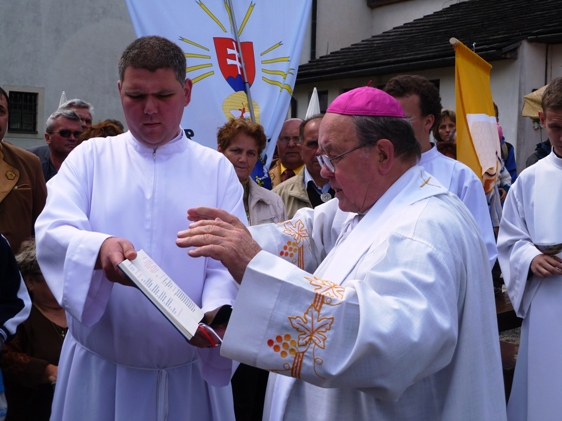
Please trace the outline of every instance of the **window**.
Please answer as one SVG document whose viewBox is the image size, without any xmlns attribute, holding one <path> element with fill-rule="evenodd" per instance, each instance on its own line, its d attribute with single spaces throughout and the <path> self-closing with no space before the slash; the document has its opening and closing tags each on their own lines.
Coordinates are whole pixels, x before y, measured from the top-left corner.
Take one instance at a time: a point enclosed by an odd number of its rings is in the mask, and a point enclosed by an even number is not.
<svg viewBox="0 0 562 421">
<path fill-rule="evenodd" d="M 319 103 L 320 107 L 320 111 L 321 113 L 325 113 L 328 107 L 328 92 L 327 90 L 325 91 L 319 91 L 318 94 Z"/>
<path fill-rule="evenodd" d="M 298 105 L 297 100 L 293 97 L 291 97 L 290 102 L 290 118 L 296 118 L 297 116 Z"/>
<path fill-rule="evenodd" d="M 37 130 L 38 93 L 34 92 L 9 91 L 10 106 L 8 131 L 12 133 L 25 133 L 34 134 L 38 133 Z"/>
</svg>

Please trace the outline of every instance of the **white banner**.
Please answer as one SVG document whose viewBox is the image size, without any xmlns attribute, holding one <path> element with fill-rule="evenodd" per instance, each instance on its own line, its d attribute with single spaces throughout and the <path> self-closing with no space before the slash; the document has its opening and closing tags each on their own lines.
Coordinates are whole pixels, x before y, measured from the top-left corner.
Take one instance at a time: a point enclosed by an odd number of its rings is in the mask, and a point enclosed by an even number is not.
<svg viewBox="0 0 562 421">
<path fill-rule="evenodd" d="M 160 35 L 177 43 L 184 50 L 187 60 L 187 77 L 194 81 L 191 101 L 184 113 L 181 127 L 191 130 L 195 141 L 215 149 L 217 129 L 230 118 L 250 117 L 248 102 L 244 88 L 240 57 L 229 16 L 228 2 L 216 0 L 126 0 L 135 31 L 137 36 Z M 250 89 L 256 121 L 264 126 L 268 142 L 263 158 L 264 163 L 269 167 L 277 138 L 288 110 L 296 76 L 304 37 L 311 7 L 311 0 L 232 0 L 234 14 Z"/>
</svg>

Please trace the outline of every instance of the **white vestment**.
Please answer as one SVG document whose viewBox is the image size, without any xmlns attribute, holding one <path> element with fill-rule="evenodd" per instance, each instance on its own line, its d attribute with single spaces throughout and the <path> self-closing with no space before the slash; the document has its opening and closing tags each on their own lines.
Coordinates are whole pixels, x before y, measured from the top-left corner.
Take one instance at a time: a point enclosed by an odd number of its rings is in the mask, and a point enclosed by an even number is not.
<svg viewBox="0 0 562 421">
<path fill-rule="evenodd" d="M 336 211 L 331 202 L 304 213 L 303 219 L 264 227 L 253 227 L 252 232 L 261 244 L 272 243 L 252 260 L 246 269 L 222 348 L 222 355 L 272 371 L 266 399 L 265 420 L 494 420 L 505 420 L 505 403 L 494 300 L 486 250 L 473 217 L 458 198 L 417 166 L 404 174 L 374 205 L 343 240 L 339 240 L 326 259 L 322 257 L 322 241 L 330 249 L 334 243 L 329 218 L 337 219 L 346 213 Z M 323 261 L 313 275 L 278 257 L 288 258 L 302 247 L 310 247 L 311 256 Z M 313 267 L 315 258 L 302 262 L 306 268 Z"/>
<path fill-rule="evenodd" d="M 264 250 L 273 254 L 278 255 L 308 272 L 313 273 L 323 261 L 334 246 L 346 222 L 355 216 L 355 213 L 344 212 L 339 209 L 338 201 L 336 198 L 314 208 L 300 208 L 292 219 L 276 224 L 265 224 L 249 227 L 251 234 Z M 279 236 L 280 230 L 285 235 L 281 239 Z M 312 226 L 315 230 L 309 230 Z"/>
<path fill-rule="evenodd" d="M 177 232 L 188 227 L 187 208 L 206 206 L 222 208 L 246 221 L 242 198 L 242 188 L 229 161 L 221 154 L 187 139 L 181 130 L 181 136 L 154 150 L 138 142 L 129 132 L 116 137 L 90 140 L 80 145 L 68 156 L 58 174 L 49 182 L 47 203 L 36 224 L 39 263 L 50 288 L 67 313 L 69 332 L 63 345 L 53 408 L 52 420 L 234 420 L 230 383 L 233 362 L 220 356 L 218 349 L 200 350 L 190 345 L 138 289 L 110 282 L 94 267 L 101 244 L 109 236 L 122 237 L 131 241 L 136 249 L 144 249 L 181 288 L 205 311 L 233 303 L 237 292 L 236 285 L 223 265 L 212 259 L 188 257 L 185 249 L 176 246 Z"/>
<path fill-rule="evenodd" d="M 424 152 L 418 165 L 422 166 L 426 172 L 438 179 L 451 192 L 460 198 L 470 211 L 477 223 L 482 237 L 485 242 L 491 270 L 497 258 L 497 249 L 490 215 L 485 193 L 481 181 L 471 169 L 461 162 L 450 158 L 440 153 L 434 145 L 429 151 Z"/>
<path fill-rule="evenodd" d="M 559 420 L 562 415 L 562 337 L 559 324 L 562 319 L 562 276 L 552 276 L 542 279 L 530 273 L 531 261 L 541 253 L 533 244 L 562 243 L 562 231 L 559 219 L 559 214 L 562 201 L 562 159 L 551 153 L 521 173 L 509 191 L 506 199 L 498 237 L 499 260 L 507 290 L 517 315 L 523 319 L 520 344 L 512 389 L 508 406 L 508 419 L 513 420 Z"/>
</svg>

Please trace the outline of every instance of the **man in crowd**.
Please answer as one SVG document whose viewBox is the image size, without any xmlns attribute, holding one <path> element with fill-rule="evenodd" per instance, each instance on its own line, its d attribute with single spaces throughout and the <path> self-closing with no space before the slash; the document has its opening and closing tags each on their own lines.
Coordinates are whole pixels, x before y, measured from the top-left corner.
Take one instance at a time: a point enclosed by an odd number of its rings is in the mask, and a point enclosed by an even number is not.
<svg viewBox="0 0 562 421">
<path fill-rule="evenodd" d="M 193 301 L 207 313 L 233 303 L 238 288 L 220 262 L 193 259 L 175 244 L 176 233 L 186 226 L 186 209 L 203 203 L 228 210 L 245 219 L 241 186 L 230 162 L 221 154 L 187 139 L 180 125 L 184 109 L 190 101 L 192 82 L 186 78 L 186 58 L 180 47 L 160 36 L 138 38 L 127 47 L 120 58 L 118 87 L 129 131 L 115 138 L 95 138 L 83 143 L 70 154 L 57 176 L 49 184 L 48 204 L 37 222 L 38 260 L 50 289 L 66 310 L 69 328 L 62 350 L 52 415 L 55 420 L 76 420 L 86 418 L 93 420 L 230 420 L 234 418 L 230 385 L 233 361 L 220 357 L 218 348 L 200 349 L 193 347 L 138 289 L 134 288 L 116 265 L 125 259 L 134 259 L 139 248 L 147 252 Z"/>
<path fill-rule="evenodd" d="M 29 151 L 35 154 L 40 158 L 43 173 L 45 181 L 49 181 L 59 170 L 63 162 L 71 151 L 78 145 L 78 138 L 82 134 L 83 128 L 81 119 L 77 112 L 71 109 L 58 108 L 54 113 L 50 115 L 46 122 L 46 130 L 44 137 L 47 144 L 41 146 L 29 149 Z"/>
<path fill-rule="evenodd" d="M 46 198 L 46 187 L 39 160 L 36 156 L 29 152 L 5 141 L 4 137 L 8 127 L 9 111 L 9 101 L 8 94 L 0 87 L 0 233 L 4 235 L 10 244 L 14 254 L 18 254 L 21 243 L 25 240 L 34 235 L 34 223 L 44 207 Z"/>
<path fill-rule="evenodd" d="M 85 130 L 93 125 L 93 106 L 90 104 L 80 99 L 73 99 L 65 102 L 58 107 L 64 109 L 74 110 L 79 116 L 81 120 L 82 124 L 82 130 Z"/>
<path fill-rule="evenodd" d="M 241 222 L 221 210 L 205 208 L 191 209 L 188 213 L 194 224 L 178 234 L 178 245 L 193 248 L 187 252 L 192 256 L 209 256 L 221 260 L 241 286 L 222 346 L 222 354 L 271 371 L 264 420 L 320 419 L 325 420 L 505 420 L 505 405 L 495 309 L 487 253 L 474 218 L 458 198 L 416 164 L 420 156 L 420 147 L 399 103 L 389 95 L 370 86 L 343 93 L 330 105 L 320 127 L 319 142 L 323 160 L 322 175 L 329 179 L 337 198 L 312 210 L 303 209 L 297 213 L 293 231 L 287 224 L 257 226 L 251 233 L 262 242 L 258 246 Z M 332 246 L 331 240 L 317 232 L 328 233 L 339 211 L 350 212 L 339 239 L 314 273 L 303 271 L 282 259 L 279 252 L 304 240 L 311 251 Z"/>
<path fill-rule="evenodd" d="M 43 145 L 28 149 L 31 152 L 38 156 L 40 160 L 46 181 L 53 177 L 58 171 L 68 152 L 58 151 L 58 157 L 50 157 L 53 150 L 47 138 L 49 131 L 49 124 L 54 123 L 50 120 L 53 116 L 52 114 L 47 123 L 47 128 L 45 136 L 48 145 Z M 90 104 L 80 99 L 73 99 L 67 101 L 60 105 L 58 110 L 55 113 L 61 110 L 68 110 L 73 111 L 78 115 L 81 126 L 81 132 L 92 126 L 93 106 Z M 59 142 L 69 145 L 77 143 L 69 136 L 67 141 L 62 141 L 58 138 Z M 69 133 L 66 129 L 63 133 Z M 55 137 L 55 142 L 58 140 Z M 74 120 L 75 117 L 70 118 Z"/>
<path fill-rule="evenodd" d="M 512 389 L 508 405 L 509 420 L 556 420 L 562 412 L 562 389 L 560 352 L 562 348 L 562 334 L 557 327 L 562 315 L 562 263 L 561 258 L 562 226 L 559 222 L 559 214 L 562 202 L 562 78 L 556 78 L 546 88 L 542 97 L 542 111 L 538 111 L 541 123 L 545 128 L 552 147 L 551 153 L 521 173 L 508 192 L 504 207 L 498 238 L 499 261 L 508 293 L 517 315 L 523 318 L 519 351 Z"/>
<path fill-rule="evenodd" d="M 278 160 L 270 169 L 269 174 L 272 181 L 272 186 L 274 187 L 299 173 L 304 165 L 300 154 L 299 145 L 299 130 L 302 120 L 297 118 L 292 118 L 285 121 L 278 138 L 277 145 Z"/>
<path fill-rule="evenodd" d="M 333 198 L 334 192 L 331 188 L 328 180 L 322 177 L 320 173 L 321 168 L 317 158 L 320 153 L 318 146 L 318 131 L 323 115 L 317 115 L 305 120 L 300 124 L 299 135 L 299 142 L 300 154 L 305 165 L 304 169 L 300 171 L 298 175 L 278 185 L 273 191 L 279 195 L 283 200 L 287 213 L 287 218 L 291 219 L 299 209 L 305 207 L 315 207 Z"/>
<path fill-rule="evenodd" d="M 481 181 L 469 167 L 460 162 L 447 157 L 440 153 L 430 141 L 430 134 L 433 126 L 442 109 L 439 92 L 435 85 L 425 78 L 417 75 L 401 75 L 388 80 L 384 90 L 398 100 L 413 126 L 416 138 L 420 144 L 422 154 L 419 164 L 430 174 L 438 179 L 447 189 L 460 198 L 470 211 L 477 222 L 481 235 L 485 242 L 489 259 L 490 271 L 497 258 L 497 249 L 490 214 L 483 187 Z"/>
<path fill-rule="evenodd" d="M 551 152 L 552 146 L 548 138 L 544 142 L 542 141 L 536 144 L 535 151 L 527 158 L 526 163 L 526 168 L 536 163 L 540 160 L 547 156 Z"/>
</svg>

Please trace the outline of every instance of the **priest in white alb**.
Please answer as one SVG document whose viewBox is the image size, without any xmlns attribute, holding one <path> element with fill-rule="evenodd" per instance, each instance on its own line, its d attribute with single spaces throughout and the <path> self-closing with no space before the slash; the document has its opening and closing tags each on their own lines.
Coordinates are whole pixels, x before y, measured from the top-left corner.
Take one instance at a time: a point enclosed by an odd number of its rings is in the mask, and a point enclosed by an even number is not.
<svg viewBox="0 0 562 421">
<path fill-rule="evenodd" d="M 298 213 L 290 223 L 262 226 L 252 231 L 255 240 L 237 218 L 220 210 L 200 207 L 187 212 L 194 223 L 179 233 L 177 243 L 195 257 L 208 256 L 221 260 L 241 286 L 222 345 L 221 355 L 271 371 L 263 420 L 504 420 L 506 415 L 494 298 L 486 248 L 476 223 L 464 204 L 417 164 L 421 149 L 398 101 L 376 88 L 362 87 L 340 95 L 330 106 L 320 126 L 319 139 L 323 176 L 329 179 L 337 198 L 310 211 Z M 331 224 L 344 227 L 335 241 Z M 301 259 L 301 253 L 311 256 L 311 260 Z"/>
<path fill-rule="evenodd" d="M 152 36 L 137 39 L 122 53 L 118 86 L 129 131 L 116 137 L 90 139 L 77 147 L 66 159 L 58 174 L 49 182 L 47 204 L 36 225 L 38 260 L 49 287 L 67 313 L 69 331 L 62 349 L 51 419 L 67 421 L 144 420 L 156 421 L 195 420 L 234 420 L 231 389 L 232 361 L 220 356 L 219 349 L 199 349 L 190 344 L 158 310 L 117 268 L 118 262 L 136 257 L 136 250 L 143 249 L 206 313 L 233 304 L 237 291 L 236 284 L 224 266 L 213 259 L 193 259 L 175 245 L 176 233 L 187 225 L 185 214 L 188 208 L 205 204 L 227 210 L 245 220 L 241 186 L 230 162 L 221 154 L 187 139 L 179 124 L 185 107 L 190 101 L 192 82 L 186 78 L 185 55 L 179 46 L 164 38 Z"/>
<path fill-rule="evenodd" d="M 560 210 L 562 206 L 562 78 L 556 78 L 547 87 L 542 96 L 542 110 L 539 115 L 542 124 L 545 128 L 552 146 L 552 152 L 547 156 L 522 172 L 510 189 L 505 202 L 498 238 L 499 261 L 509 296 L 517 315 L 523 318 L 519 350 L 508 408 L 508 420 L 559 420 L 562 413 L 562 334 L 559 327 L 562 316 L 562 225 L 560 221 Z"/>
</svg>

